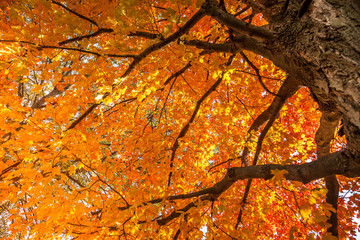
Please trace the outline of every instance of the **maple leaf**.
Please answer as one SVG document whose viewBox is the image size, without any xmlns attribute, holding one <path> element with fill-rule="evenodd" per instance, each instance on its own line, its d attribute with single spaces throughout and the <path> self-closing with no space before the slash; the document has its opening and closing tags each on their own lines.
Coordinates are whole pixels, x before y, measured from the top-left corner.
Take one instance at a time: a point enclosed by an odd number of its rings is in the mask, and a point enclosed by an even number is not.
<svg viewBox="0 0 360 240">
<path fill-rule="evenodd" d="M 360 145 L 359 98 L 359 66 L 358 47 L 359 31 L 354 27 L 359 25 L 356 0 L 340 3 L 315 4 L 311 1 L 227 0 L 168 1 L 120 0 L 104 1 L 36 0 L 10 1 L 0 1 L 0 157 L 0 239 L 239 239 L 283 239 L 285 235 L 292 239 L 355 239 L 360 198 L 358 188 Z M 336 17 L 324 19 L 323 12 Z"/>
</svg>

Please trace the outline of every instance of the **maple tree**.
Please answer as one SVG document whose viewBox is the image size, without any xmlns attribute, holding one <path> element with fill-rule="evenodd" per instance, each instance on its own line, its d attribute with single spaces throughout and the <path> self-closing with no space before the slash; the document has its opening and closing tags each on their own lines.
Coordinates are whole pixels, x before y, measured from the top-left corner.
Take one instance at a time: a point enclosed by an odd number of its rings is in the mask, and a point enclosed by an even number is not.
<svg viewBox="0 0 360 240">
<path fill-rule="evenodd" d="M 322 239 L 354 239 L 358 226 L 360 194 L 357 190 L 360 173 L 360 33 L 359 29 L 360 11 L 359 1 L 321 0 L 246 0 L 148 1 L 140 0 L 122 1 L 118 0 L 84 1 L 66 0 L 8 0 L 0 2 L 1 13 L 0 126 L 1 143 L 0 180 L 0 239 Z"/>
</svg>

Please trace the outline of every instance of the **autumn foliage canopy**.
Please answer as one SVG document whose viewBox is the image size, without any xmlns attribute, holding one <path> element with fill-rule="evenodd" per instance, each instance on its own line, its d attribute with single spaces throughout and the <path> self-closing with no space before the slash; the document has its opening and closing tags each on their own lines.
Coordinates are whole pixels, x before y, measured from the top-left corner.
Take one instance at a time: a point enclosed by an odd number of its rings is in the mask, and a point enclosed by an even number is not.
<svg viewBox="0 0 360 240">
<path fill-rule="evenodd" d="M 220 1 L 186 0 L 182 1 L 106 0 L 97 1 L 59 0 L 7 0 L 0 3 L 0 204 L 0 239 L 311 239 L 334 238 L 328 231 L 330 215 L 336 213 L 340 238 L 353 238 L 358 224 L 354 219 L 359 213 L 359 197 L 357 179 L 338 176 L 340 189 L 337 209 L 326 201 L 327 189 L 321 176 L 306 180 L 290 176 L 290 170 L 276 166 L 297 166 L 315 161 L 318 156 L 315 136 L 320 124 L 321 113 L 308 88 L 289 78 L 286 72 L 277 67 L 267 58 L 258 54 L 258 46 L 254 43 L 253 50 L 245 44 L 255 38 L 260 43 L 268 38 L 267 32 L 260 31 L 267 23 L 260 12 L 237 0 Z M 227 12 L 250 28 L 250 32 L 241 44 L 234 30 L 220 20 L 215 11 Z M 331 137 L 330 153 L 338 151 L 346 146 L 346 139 L 338 133 L 339 127 Z M 268 174 L 252 166 L 267 166 Z"/>
</svg>

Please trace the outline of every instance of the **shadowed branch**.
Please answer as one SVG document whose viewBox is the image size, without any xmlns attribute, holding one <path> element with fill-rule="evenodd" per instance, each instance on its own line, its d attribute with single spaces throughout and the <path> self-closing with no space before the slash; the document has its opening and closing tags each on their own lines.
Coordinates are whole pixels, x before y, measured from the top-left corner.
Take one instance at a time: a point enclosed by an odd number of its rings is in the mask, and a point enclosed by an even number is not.
<svg viewBox="0 0 360 240">
<path fill-rule="evenodd" d="M 320 125 L 318 130 L 316 134 L 315 140 L 317 147 L 317 151 L 318 157 L 322 157 L 327 155 L 330 153 L 331 141 L 333 140 L 335 131 L 338 125 L 341 115 L 339 112 L 335 111 L 336 112 L 323 111 L 322 116 L 320 120 Z M 338 206 L 339 188 L 339 184 L 335 175 L 325 176 L 325 184 L 328 190 L 326 197 L 326 202 L 332 205 L 336 211 L 331 213 L 330 217 L 327 222 L 332 225 L 326 230 L 331 234 L 336 237 L 338 237 L 338 224 L 337 213 Z"/>
</svg>

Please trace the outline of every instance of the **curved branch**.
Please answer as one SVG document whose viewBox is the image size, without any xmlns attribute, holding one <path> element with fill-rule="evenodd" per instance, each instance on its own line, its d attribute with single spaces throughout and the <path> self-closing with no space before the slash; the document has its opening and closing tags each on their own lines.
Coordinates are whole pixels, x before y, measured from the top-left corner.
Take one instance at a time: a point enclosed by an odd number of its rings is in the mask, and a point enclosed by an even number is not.
<svg viewBox="0 0 360 240">
<path fill-rule="evenodd" d="M 157 39 L 164 40 L 164 38 L 161 34 L 157 34 L 148 32 L 141 31 L 137 31 L 135 32 L 131 32 L 127 35 L 133 37 L 142 37 L 148 39 Z"/>
<path fill-rule="evenodd" d="M 172 153 L 170 161 L 170 167 L 171 169 L 173 168 L 173 164 L 175 157 L 176 151 L 179 146 L 179 142 L 178 141 L 179 139 L 184 137 L 189 129 L 190 128 L 190 124 L 194 121 L 197 114 L 203 101 L 218 87 L 223 79 L 223 74 L 205 93 L 197 102 L 194 110 L 191 117 L 186 125 L 183 127 L 175 141 L 172 148 Z M 228 60 L 225 64 L 226 66 L 230 66 L 232 62 L 235 57 L 235 54 L 234 54 L 230 56 Z M 169 187 L 171 183 L 171 178 L 173 173 L 172 170 L 169 172 L 168 185 Z"/>
<path fill-rule="evenodd" d="M 283 105 L 287 99 L 294 95 L 297 90 L 298 90 L 300 86 L 300 82 L 295 78 L 288 76 L 282 85 L 277 93 L 277 95 L 274 99 L 270 106 L 258 116 L 249 129 L 249 132 L 254 131 L 252 130 L 256 131 L 274 114 L 276 106 L 279 104 Z"/>
<path fill-rule="evenodd" d="M 184 207 L 171 213 L 169 216 L 156 220 L 159 225 L 164 225 L 196 206 L 197 201 L 215 201 L 219 196 L 233 185 L 236 181 L 241 180 L 257 178 L 266 180 L 270 179 L 275 175 L 271 174 L 273 170 L 285 170 L 288 172 L 284 175 L 285 179 L 301 182 L 305 184 L 315 180 L 323 178 L 330 175 L 342 175 L 348 177 L 356 177 L 360 176 L 360 168 L 359 159 L 354 159 L 350 152 L 345 150 L 339 152 L 333 153 L 312 162 L 306 163 L 299 165 L 290 165 L 270 164 L 253 166 L 229 168 L 227 173 L 223 179 L 207 190 L 208 194 L 202 196 L 196 201 L 196 200 L 188 204 Z"/>
<path fill-rule="evenodd" d="M 172 169 L 174 164 L 173 163 L 175 158 L 176 152 L 179 146 L 179 139 L 183 138 L 186 134 L 190 128 L 190 124 L 194 121 L 197 114 L 203 101 L 214 91 L 221 82 L 223 78 L 223 76 L 221 76 L 205 93 L 197 102 L 194 110 L 191 117 L 187 123 L 181 130 L 178 136 L 175 141 L 171 150 L 172 152 L 170 162 L 170 168 L 171 170 L 169 174 L 168 181 L 168 185 L 169 187 L 171 183 L 172 173 L 173 175 Z"/>
<path fill-rule="evenodd" d="M 130 74 L 130 73 L 138 63 L 150 54 L 155 51 L 160 49 L 170 43 L 176 40 L 186 33 L 201 19 L 205 16 L 205 10 L 202 8 L 196 12 L 187 22 L 174 33 L 169 36 L 162 41 L 154 44 L 148 47 L 133 60 L 127 69 L 121 77 L 122 78 L 123 78 Z"/>
<path fill-rule="evenodd" d="M 317 153 L 319 157 L 325 156 L 330 153 L 331 142 L 334 137 L 334 133 L 341 117 L 341 115 L 339 112 L 335 112 L 323 111 L 320 121 L 320 125 L 318 130 L 316 134 L 315 141 L 317 145 Z M 332 205 L 336 211 L 337 211 L 338 207 L 339 188 L 339 184 L 335 175 L 325 177 L 325 184 L 328 191 L 326 195 L 326 202 Z M 327 230 L 331 234 L 336 237 L 338 237 L 338 221 L 337 212 L 333 212 L 332 211 L 330 217 L 327 222 L 331 225 Z"/>
<path fill-rule="evenodd" d="M 213 52 L 224 52 L 233 53 L 238 52 L 242 50 L 247 50 L 261 55 L 270 59 L 272 54 L 263 46 L 265 45 L 254 38 L 239 34 L 234 37 L 233 42 L 227 42 L 216 44 L 218 43 L 211 43 L 199 40 L 184 40 L 178 41 L 182 44 L 189 46 L 193 46 L 199 49 L 207 50 Z"/>
<path fill-rule="evenodd" d="M 248 133 L 250 133 L 253 131 L 258 131 L 262 125 L 268 121 L 272 116 L 278 116 L 277 105 L 281 109 L 285 102 L 289 97 L 293 96 L 300 86 L 300 82 L 296 79 L 290 76 L 284 81 L 284 82 L 277 93 L 277 95 L 272 102 L 269 107 L 265 110 L 257 117 L 249 128 Z M 215 166 L 220 166 L 224 163 L 240 158 L 242 163 L 246 166 L 250 165 L 247 159 L 250 152 L 248 148 L 244 147 L 241 157 L 233 158 L 221 163 Z M 247 141 L 250 140 L 250 136 Z"/>
<path fill-rule="evenodd" d="M 284 82 L 277 93 L 277 95 L 273 100 L 273 101 L 268 108 L 259 115 L 254 121 L 247 132 L 250 133 L 253 131 L 258 131 L 262 125 L 266 122 L 273 116 L 277 116 L 280 110 L 285 103 L 285 102 L 289 97 L 293 96 L 298 89 L 299 89 L 300 85 L 299 81 L 293 77 L 289 76 Z M 248 165 L 247 158 L 249 154 L 249 148 L 245 147 L 242 154 L 241 158 L 242 162 L 246 165 Z"/>
<path fill-rule="evenodd" d="M 199 49 L 208 50 L 214 52 L 221 52 L 234 53 L 240 51 L 234 43 L 225 43 L 219 44 L 215 43 L 211 43 L 199 40 L 189 40 L 183 39 L 185 40 L 181 40 L 180 43 L 189 46 L 193 46 Z"/>
<path fill-rule="evenodd" d="M 262 131 L 260 136 L 259 136 L 253 162 L 252 165 L 256 165 L 258 160 L 262 145 L 262 143 L 268 131 L 271 127 L 276 119 L 280 111 L 286 100 L 294 94 L 300 86 L 298 81 L 294 78 L 288 77 L 280 88 L 278 93 L 269 107 L 263 112 L 258 116 L 251 126 L 248 132 L 251 134 L 253 130 L 257 131 L 266 121 L 268 121 L 266 125 Z M 252 182 L 251 178 L 247 183 L 242 201 L 242 205 L 246 203 L 250 190 Z M 245 147 L 242 154 L 241 159 L 244 165 L 249 165 L 247 158 L 249 154 L 249 148 Z M 242 218 L 243 209 L 240 208 L 235 228 L 237 228 Z M 249 139 L 252 137 L 250 135 Z"/>
<path fill-rule="evenodd" d="M 65 9 L 71 13 L 87 21 L 88 21 L 98 27 L 98 24 L 93 20 L 80 14 L 64 5 L 64 4 L 57 2 L 53 0 L 52 0 L 52 4 L 53 3 Z"/>
<path fill-rule="evenodd" d="M 220 23 L 242 34 L 248 35 L 248 36 L 260 39 L 261 40 L 269 40 L 273 39 L 274 36 L 273 36 L 272 32 L 265 28 L 252 25 L 244 21 L 237 18 L 233 15 L 226 12 L 217 6 L 217 1 L 213 0 L 211 0 L 205 5 L 206 13 L 206 14 L 212 17 Z"/>
<path fill-rule="evenodd" d="M 276 119 L 284 103 L 280 102 L 279 102 L 274 110 L 274 112 L 271 116 L 263 130 L 262 130 L 260 135 L 258 139 L 256 150 L 254 157 L 254 159 L 252 165 L 256 165 L 259 157 L 262 146 L 263 140 L 264 140 L 267 133 L 272 126 Z M 252 179 L 249 179 L 247 183 L 242 201 L 242 204 L 246 204 L 247 198 L 249 194 L 252 182 Z M 239 213 L 235 227 L 237 229 L 238 226 L 241 221 L 242 216 L 243 208 L 240 208 Z"/>
<path fill-rule="evenodd" d="M 95 52 L 88 50 L 76 48 L 66 47 L 55 46 L 45 45 L 40 45 L 36 48 L 39 50 L 46 49 L 55 49 L 64 50 L 75 51 L 90 54 L 97 56 L 97 57 L 104 56 L 115 58 L 135 58 L 136 56 L 137 55 L 129 54 L 106 54 Z"/>
<path fill-rule="evenodd" d="M 250 60 L 242 51 L 240 53 L 245 61 L 251 66 L 256 73 L 256 74 L 258 78 L 259 82 L 264 89 L 270 94 L 274 96 L 276 96 L 278 95 L 269 90 L 262 80 L 259 70 Z"/>
<path fill-rule="evenodd" d="M 59 45 L 60 46 L 73 42 L 79 41 L 84 39 L 88 39 L 94 37 L 95 37 L 103 33 L 110 33 L 115 31 L 113 29 L 103 28 L 99 28 L 96 32 L 89 34 L 72 38 L 68 39 L 58 43 Z"/>
</svg>

